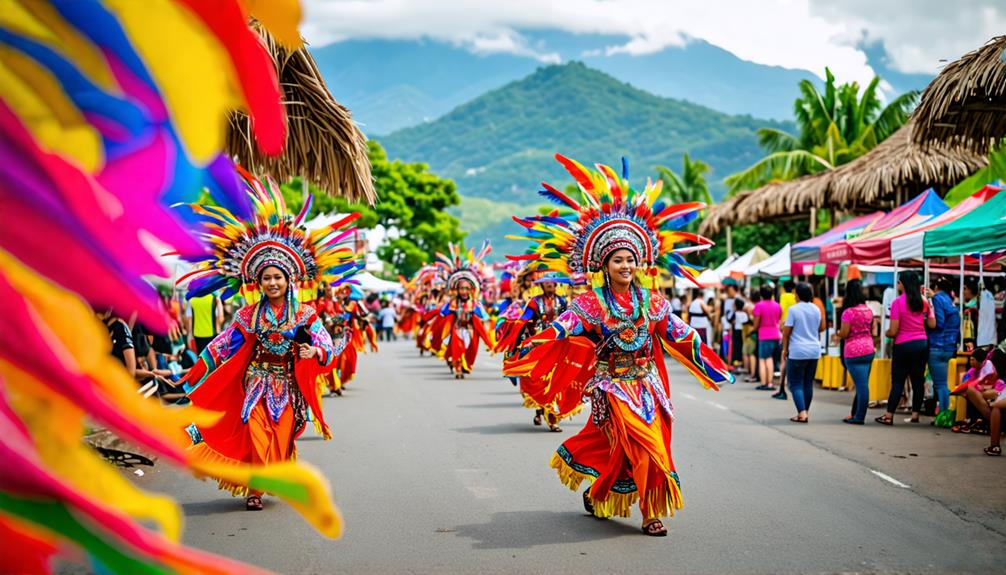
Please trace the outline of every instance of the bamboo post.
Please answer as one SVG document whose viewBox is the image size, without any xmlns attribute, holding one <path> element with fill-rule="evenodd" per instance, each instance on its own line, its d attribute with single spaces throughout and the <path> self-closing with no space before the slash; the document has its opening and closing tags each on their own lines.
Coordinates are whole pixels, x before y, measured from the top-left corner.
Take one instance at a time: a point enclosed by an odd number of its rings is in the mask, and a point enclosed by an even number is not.
<svg viewBox="0 0 1006 575">
<path fill-rule="evenodd" d="M 809 229 L 811 237 L 816 236 L 817 214 L 817 207 L 811 207 L 810 212 L 810 216 Z"/>
<path fill-rule="evenodd" d="M 726 252 L 728 256 L 733 253 L 732 246 L 732 226 L 728 225 L 726 228 Z"/>
</svg>

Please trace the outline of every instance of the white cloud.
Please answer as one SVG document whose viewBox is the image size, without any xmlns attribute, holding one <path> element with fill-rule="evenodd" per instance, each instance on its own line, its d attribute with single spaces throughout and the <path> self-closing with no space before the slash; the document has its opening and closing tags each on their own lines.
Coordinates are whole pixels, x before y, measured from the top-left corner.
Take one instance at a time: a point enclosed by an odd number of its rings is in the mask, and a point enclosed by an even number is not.
<svg viewBox="0 0 1006 575">
<path fill-rule="evenodd" d="M 994 36 L 1006 34 L 1006 5 L 1000 0 L 846 0 L 839 1 L 813 0 L 812 12 L 826 18 L 840 20 L 849 31 L 864 40 L 883 42 L 893 68 L 903 72 L 920 73 L 934 73 L 943 65 L 980 46 Z"/>
<path fill-rule="evenodd" d="M 316 46 L 347 38 L 437 39 L 460 45 L 481 53 L 502 52 L 533 57 L 546 62 L 558 61 L 558 55 L 528 43 L 519 31 L 556 29 L 574 33 L 625 36 L 625 43 L 606 47 L 605 54 L 645 54 L 684 44 L 689 38 L 700 39 L 729 51 L 743 59 L 762 64 L 809 70 L 820 75 L 828 65 L 840 81 L 867 81 L 874 75 L 860 46 L 865 42 L 883 42 L 892 68 L 905 72 L 936 73 L 942 60 L 952 60 L 1006 30 L 1006 10 L 1000 0 L 700 0 L 481 0 L 305 0 L 304 36 Z"/>
</svg>

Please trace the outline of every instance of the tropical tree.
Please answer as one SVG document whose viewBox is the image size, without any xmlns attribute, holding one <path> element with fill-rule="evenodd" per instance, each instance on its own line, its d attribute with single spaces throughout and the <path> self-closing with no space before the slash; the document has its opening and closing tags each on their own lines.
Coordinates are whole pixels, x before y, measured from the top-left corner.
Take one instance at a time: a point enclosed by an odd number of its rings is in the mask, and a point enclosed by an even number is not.
<svg viewBox="0 0 1006 575">
<path fill-rule="evenodd" d="M 709 165 L 699 160 L 692 161 L 687 153 L 683 157 L 683 167 L 680 175 L 665 166 L 657 166 L 656 168 L 663 183 L 663 188 L 671 203 L 703 202 L 710 205 L 712 201 L 705 175 L 710 171 Z"/>
<path fill-rule="evenodd" d="M 880 78 L 875 76 L 862 92 L 857 82 L 836 86 L 834 76 L 827 67 L 823 94 L 808 80 L 802 80 L 799 85 L 800 95 L 794 103 L 794 114 L 798 131 L 796 135 L 773 128 L 758 129 L 759 144 L 768 152 L 767 156 L 745 170 L 727 177 L 726 181 L 731 193 L 745 189 L 753 189 L 773 181 L 790 179 L 831 169 L 848 162 L 866 153 L 902 126 L 907 120 L 918 99 L 918 91 L 913 91 L 900 95 L 885 106 L 881 101 L 879 92 Z"/>
<path fill-rule="evenodd" d="M 434 260 L 436 252 L 447 252 L 449 242 L 459 243 L 464 237 L 457 218 L 447 213 L 446 209 L 461 203 L 454 181 L 432 174 L 426 164 L 391 161 L 378 143 L 372 140 L 368 144 L 368 153 L 378 201 L 373 207 L 363 203 L 352 203 L 344 198 L 325 195 L 318 190 L 312 190 L 315 199 L 310 212 L 311 217 L 321 213 L 346 213 L 354 211 L 362 213 L 356 226 L 368 229 L 381 225 L 390 232 L 377 251 L 378 257 L 393 268 L 392 274 L 412 275 L 426 262 Z M 298 177 L 280 187 L 290 208 L 299 210 L 303 203 L 302 185 Z"/>
</svg>

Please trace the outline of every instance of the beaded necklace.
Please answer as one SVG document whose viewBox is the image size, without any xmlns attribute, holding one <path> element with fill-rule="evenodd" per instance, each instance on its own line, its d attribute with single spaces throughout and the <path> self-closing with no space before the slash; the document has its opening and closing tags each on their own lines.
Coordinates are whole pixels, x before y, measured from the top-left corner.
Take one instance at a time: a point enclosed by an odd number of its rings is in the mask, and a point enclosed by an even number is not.
<svg viewBox="0 0 1006 575">
<path fill-rule="evenodd" d="M 612 335 L 609 339 L 614 345 L 625 351 L 636 351 L 646 342 L 649 336 L 648 331 L 647 315 L 644 311 L 643 298 L 640 288 L 634 285 L 630 287 L 630 301 L 632 310 L 630 314 L 626 314 L 613 291 L 607 285 L 601 290 L 606 311 L 602 319 L 604 326 Z"/>
</svg>

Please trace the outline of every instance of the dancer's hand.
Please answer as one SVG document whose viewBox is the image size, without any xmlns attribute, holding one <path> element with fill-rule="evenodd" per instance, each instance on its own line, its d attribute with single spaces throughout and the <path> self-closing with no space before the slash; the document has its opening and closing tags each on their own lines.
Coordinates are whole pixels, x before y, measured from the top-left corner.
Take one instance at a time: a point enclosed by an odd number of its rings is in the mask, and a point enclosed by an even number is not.
<svg viewBox="0 0 1006 575">
<path fill-rule="evenodd" d="M 301 345 L 299 351 L 299 355 L 301 359 L 310 359 L 315 357 L 319 354 L 319 349 L 315 346 Z"/>
</svg>

